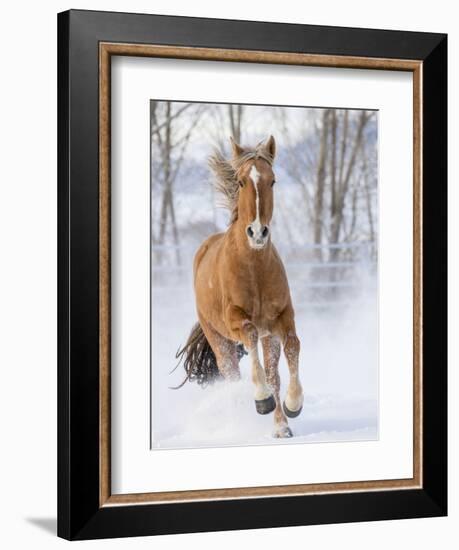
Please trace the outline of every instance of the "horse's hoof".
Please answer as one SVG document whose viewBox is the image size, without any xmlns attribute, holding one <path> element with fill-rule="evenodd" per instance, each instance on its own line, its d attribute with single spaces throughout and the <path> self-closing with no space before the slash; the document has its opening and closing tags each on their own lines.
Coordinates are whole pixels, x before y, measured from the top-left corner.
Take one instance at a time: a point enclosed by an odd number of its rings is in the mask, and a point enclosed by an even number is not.
<svg viewBox="0 0 459 550">
<path fill-rule="evenodd" d="M 255 400 L 256 410 L 258 414 L 260 414 L 265 415 L 270 413 L 275 409 L 276 405 L 274 397 L 272 395 L 267 398 L 260 400 Z"/>
<path fill-rule="evenodd" d="M 293 437 L 293 434 L 289 426 L 284 426 L 279 428 L 274 432 L 273 437 L 276 438 L 289 438 Z"/>
<path fill-rule="evenodd" d="M 286 416 L 290 418 L 294 418 L 298 416 L 301 412 L 303 407 L 302 405 L 297 411 L 293 411 L 288 408 L 285 403 L 285 400 L 283 403 L 283 409 Z"/>
</svg>

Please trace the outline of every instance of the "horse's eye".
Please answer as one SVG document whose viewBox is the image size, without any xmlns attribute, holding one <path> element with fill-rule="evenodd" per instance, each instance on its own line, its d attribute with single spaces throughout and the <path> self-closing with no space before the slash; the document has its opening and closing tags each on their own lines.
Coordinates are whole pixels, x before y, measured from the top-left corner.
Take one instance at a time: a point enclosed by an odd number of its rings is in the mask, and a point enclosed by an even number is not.
<svg viewBox="0 0 459 550">
<path fill-rule="evenodd" d="M 238 182 L 240 187 L 242 188 L 243 187 L 243 183 L 242 180 L 238 180 L 240 181 Z"/>
<path fill-rule="evenodd" d="M 271 184 L 271 187 L 273 187 L 275 183 L 276 180 L 274 178 Z"/>
</svg>

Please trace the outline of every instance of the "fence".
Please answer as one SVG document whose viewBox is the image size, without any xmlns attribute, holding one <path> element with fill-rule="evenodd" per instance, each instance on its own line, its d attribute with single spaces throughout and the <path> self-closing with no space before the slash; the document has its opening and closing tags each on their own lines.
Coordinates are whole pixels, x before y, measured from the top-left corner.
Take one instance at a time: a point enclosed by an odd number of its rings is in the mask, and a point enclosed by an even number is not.
<svg viewBox="0 0 459 550">
<path fill-rule="evenodd" d="M 296 310 L 304 308 L 325 309 L 350 306 L 364 293 L 375 290 L 377 278 L 377 247 L 375 242 L 367 241 L 335 244 L 292 246 L 285 245 L 277 247 L 286 269 Z M 192 293 L 192 267 L 193 257 L 197 247 L 168 245 L 152 245 L 152 279 L 154 295 L 174 293 L 174 298 L 181 299 L 184 293 Z"/>
</svg>

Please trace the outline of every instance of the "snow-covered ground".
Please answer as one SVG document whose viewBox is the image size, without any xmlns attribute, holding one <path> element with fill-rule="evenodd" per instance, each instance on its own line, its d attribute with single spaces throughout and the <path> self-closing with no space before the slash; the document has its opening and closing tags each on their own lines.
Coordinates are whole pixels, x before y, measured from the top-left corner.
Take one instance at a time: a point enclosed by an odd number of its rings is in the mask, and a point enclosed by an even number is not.
<svg viewBox="0 0 459 550">
<path fill-rule="evenodd" d="M 175 354 L 180 345 L 184 343 L 196 319 L 191 282 L 184 285 L 153 289 L 152 306 L 152 445 L 153 449 L 256 444 L 286 444 L 312 442 L 355 441 L 378 439 L 377 307 L 375 290 L 368 291 L 353 299 L 349 307 L 321 310 L 304 305 L 296 308 L 297 331 L 301 342 L 300 373 L 305 395 L 304 409 L 298 418 L 288 420 L 295 436 L 291 439 L 281 440 L 272 438 L 273 415 L 261 416 L 256 413 L 248 357 L 241 360 L 241 380 L 236 383 L 220 382 L 203 389 L 196 384 L 188 383 L 176 390 L 169 388 L 178 385 L 184 378 L 184 369 L 180 366 L 170 375 L 176 363 Z M 283 396 L 289 379 L 286 364 L 282 357 L 280 368 Z"/>
</svg>

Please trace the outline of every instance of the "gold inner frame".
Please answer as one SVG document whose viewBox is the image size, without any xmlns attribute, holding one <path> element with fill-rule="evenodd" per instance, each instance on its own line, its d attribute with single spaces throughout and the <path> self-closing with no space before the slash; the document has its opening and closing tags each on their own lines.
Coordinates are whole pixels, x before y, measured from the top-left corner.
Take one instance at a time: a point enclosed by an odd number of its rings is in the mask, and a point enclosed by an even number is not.
<svg viewBox="0 0 459 550">
<path fill-rule="evenodd" d="M 99 505 L 104 506 L 142 504 L 265 497 L 293 496 L 345 492 L 358 492 L 422 488 L 422 268 L 422 62 L 415 60 L 391 59 L 257 51 L 100 42 L 99 47 L 99 281 L 100 296 L 99 300 L 100 400 L 100 472 Z M 125 494 L 111 494 L 111 399 L 110 354 L 111 324 L 110 301 L 111 292 L 110 279 L 110 185 L 110 146 L 111 138 L 110 115 L 111 81 L 111 59 L 112 55 L 167 58 L 328 67 L 407 71 L 413 73 L 413 270 L 413 450 L 413 478 L 331 483 L 213 489 Z"/>
</svg>

